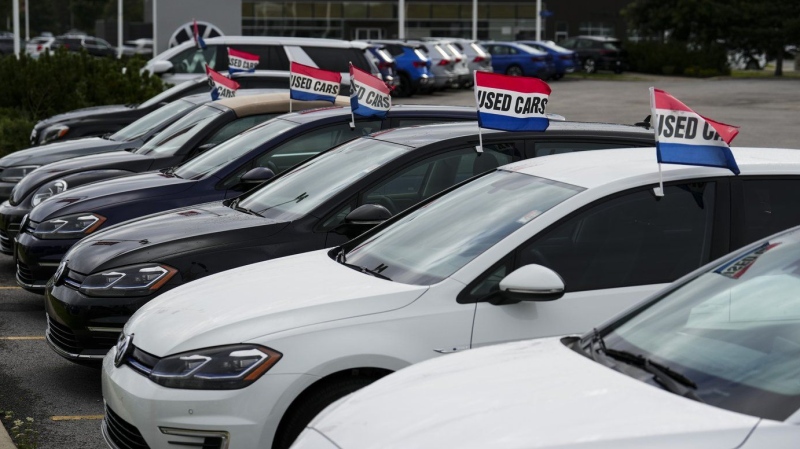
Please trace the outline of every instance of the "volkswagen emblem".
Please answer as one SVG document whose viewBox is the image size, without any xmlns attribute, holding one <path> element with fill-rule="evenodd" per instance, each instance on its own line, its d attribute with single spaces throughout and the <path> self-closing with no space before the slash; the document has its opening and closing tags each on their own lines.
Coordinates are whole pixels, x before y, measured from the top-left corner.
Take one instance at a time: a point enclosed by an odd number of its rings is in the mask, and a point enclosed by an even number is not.
<svg viewBox="0 0 800 449">
<path fill-rule="evenodd" d="M 114 360 L 114 364 L 117 368 L 123 363 L 133 348 L 131 343 L 132 341 L 133 335 L 126 335 L 123 333 L 121 333 L 116 346 L 116 352 Z"/>
<path fill-rule="evenodd" d="M 64 259 L 66 260 L 62 260 L 52 278 L 52 279 L 54 285 L 59 283 L 62 279 L 61 279 L 64 274 L 65 274 L 66 270 L 66 266 L 68 262 L 68 260 Z"/>
</svg>

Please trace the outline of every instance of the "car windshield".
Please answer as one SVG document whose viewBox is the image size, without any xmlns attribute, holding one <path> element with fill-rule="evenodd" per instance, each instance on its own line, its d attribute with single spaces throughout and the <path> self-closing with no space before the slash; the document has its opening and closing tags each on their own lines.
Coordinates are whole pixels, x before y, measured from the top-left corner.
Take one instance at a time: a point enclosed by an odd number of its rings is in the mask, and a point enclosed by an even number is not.
<svg viewBox="0 0 800 449">
<path fill-rule="evenodd" d="M 267 184 L 242 200 L 239 205 L 264 217 L 281 221 L 290 221 L 303 216 L 320 204 L 388 162 L 409 151 L 410 147 L 374 139 L 370 137 L 362 137 L 344 144 L 300 165 L 273 182 Z"/>
<path fill-rule="evenodd" d="M 175 175 L 185 179 L 199 179 L 212 173 L 221 167 L 226 166 L 229 162 L 237 159 L 257 147 L 299 125 L 293 122 L 280 119 L 273 119 L 253 127 L 225 141 L 207 152 L 196 157 L 178 167 L 175 171 Z"/>
<path fill-rule="evenodd" d="M 181 99 L 170 103 L 161 107 L 139 119 L 110 136 L 109 139 L 116 141 L 131 141 L 141 137 L 147 133 L 153 128 L 165 122 L 170 122 L 186 110 L 194 106 L 191 102 Z"/>
<path fill-rule="evenodd" d="M 198 108 L 180 119 L 159 133 L 153 138 L 137 150 L 136 153 L 144 155 L 148 154 L 171 155 L 177 154 L 183 145 L 193 137 L 202 131 L 208 123 L 212 121 L 225 111 L 207 104 Z"/>
<path fill-rule="evenodd" d="M 421 285 L 429 285 L 442 281 L 495 244 L 547 210 L 580 192 L 582 188 L 516 172 L 497 170 L 474 180 L 414 211 L 346 253 L 346 263 L 370 269 L 381 267 L 380 273 L 397 282 Z"/>
<path fill-rule="evenodd" d="M 525 44 L 516 44 L 518 48 L 523 50 L 531 54 L 538 55 L 542 55 L 546 53 L 543 51 L 530 46 Z"/>
<path fill-rule="evenodd" d="M 187 91 L 191 90 L 191 87 L 201 83 L 206 85 L 206 78 L 204 75 L 202 78 L 198 77 L 197 79 L 183 82 L 172 87 L 149 99 L 139 105 L 138 108 L 146 108 L 167 100 L 182 91 Z"/>
<path fill-rule="evenodd" d="M 735 257 L 655 300 L 639 312 L 611 325 L 604 339 L 607 350 L 627 351 L 644 357 L 662 365 L 692 381 L 697 389 L 693 391 L 702 402 L 725 409 L 767 419 L 784 420 L 800 408 L 800 297 L 800 231 L 795 230 L 778 236 L 767 242 L 742 252 Z"/>
</svg>

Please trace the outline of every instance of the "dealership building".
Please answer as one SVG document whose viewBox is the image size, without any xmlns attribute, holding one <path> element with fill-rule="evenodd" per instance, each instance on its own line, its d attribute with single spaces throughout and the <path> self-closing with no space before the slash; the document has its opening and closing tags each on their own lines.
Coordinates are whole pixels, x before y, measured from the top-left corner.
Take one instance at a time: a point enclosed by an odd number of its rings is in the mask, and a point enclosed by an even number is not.
<svg viewBox="0 0 800 449">
<path fill-rule="evenodd" d="M 178 31 L 193 19 L 211 24 L 224 34 L 233 35 L 319 37 L 350 39 L 398 38 L 399 0 L 369 1 L 290 1 L 239 0 L 146 0 L 146 15 L 154 24 L 154 33 L 159 52 L 165 50 Z M 631 0 L 551 0 L 542 2 L 542 38 L 557 41 L 573 35 L 603 35 L 624 38 L 628 31 L 620 12 Z M 412 38 L 428 36 L 447 37 L 472 37 L 472 0 L 451 1 L 447 0 L 435 1 L 405 0 L 405 37 Z M 477 31 L 479 39 L 511 40 L 535 37 L 536 23 L 536 1 L 478 0 L 477 5 Z"/>
</svg>

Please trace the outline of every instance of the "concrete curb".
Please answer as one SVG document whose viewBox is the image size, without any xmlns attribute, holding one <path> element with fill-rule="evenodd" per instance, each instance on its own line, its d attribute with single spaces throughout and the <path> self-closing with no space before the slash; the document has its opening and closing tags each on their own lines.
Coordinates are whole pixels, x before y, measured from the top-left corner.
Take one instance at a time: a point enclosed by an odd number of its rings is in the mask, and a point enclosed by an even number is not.
<svg viewBox="0 0 800 449">
<path fill-rule="evenodd" d="M 0 449 L 16 449 L 16 447 L 7 431 L 4 426 L 5 425 L 0 424 Z"/>
</svg>

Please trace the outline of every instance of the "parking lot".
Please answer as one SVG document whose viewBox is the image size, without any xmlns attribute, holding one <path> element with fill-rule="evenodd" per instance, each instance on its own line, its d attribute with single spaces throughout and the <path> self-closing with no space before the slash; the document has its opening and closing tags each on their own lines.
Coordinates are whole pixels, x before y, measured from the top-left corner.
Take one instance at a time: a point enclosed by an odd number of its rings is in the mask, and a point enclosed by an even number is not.
<svg viewBox="0 0 800 449">
<path fill-rule="evenodd" d="M 19 418 L 32 417 L 40 438 L 39 448 L 105 448 L 99 429 L 103 411 L 99 370 L 74 365 L 53 353 L 44 342 L 45 315 L 42 298 L 19 289 L 15 284 L 13 262 L 9 256 L 0 256 L 0 354 L 0 403 Z M 633 123 L 640 121 L 649 114 L 648 87 L 653 86 L 666 90 L 703 115 L 715 120 L 742 127 L 734 146 L 798 147 L 794 134 L 800 109 L 800 79 L 714 79 L 700 80 L 626 75 L 626 80 L 598 80 L 576 77 L 550 83 L 553 90 L 547 112 L 561 114 L 570 120 Z M 476 104 L 472 90 L 461 90 L 397 99 L 396 103 L 421 104 L 470 105 Z"/>
</svg>

